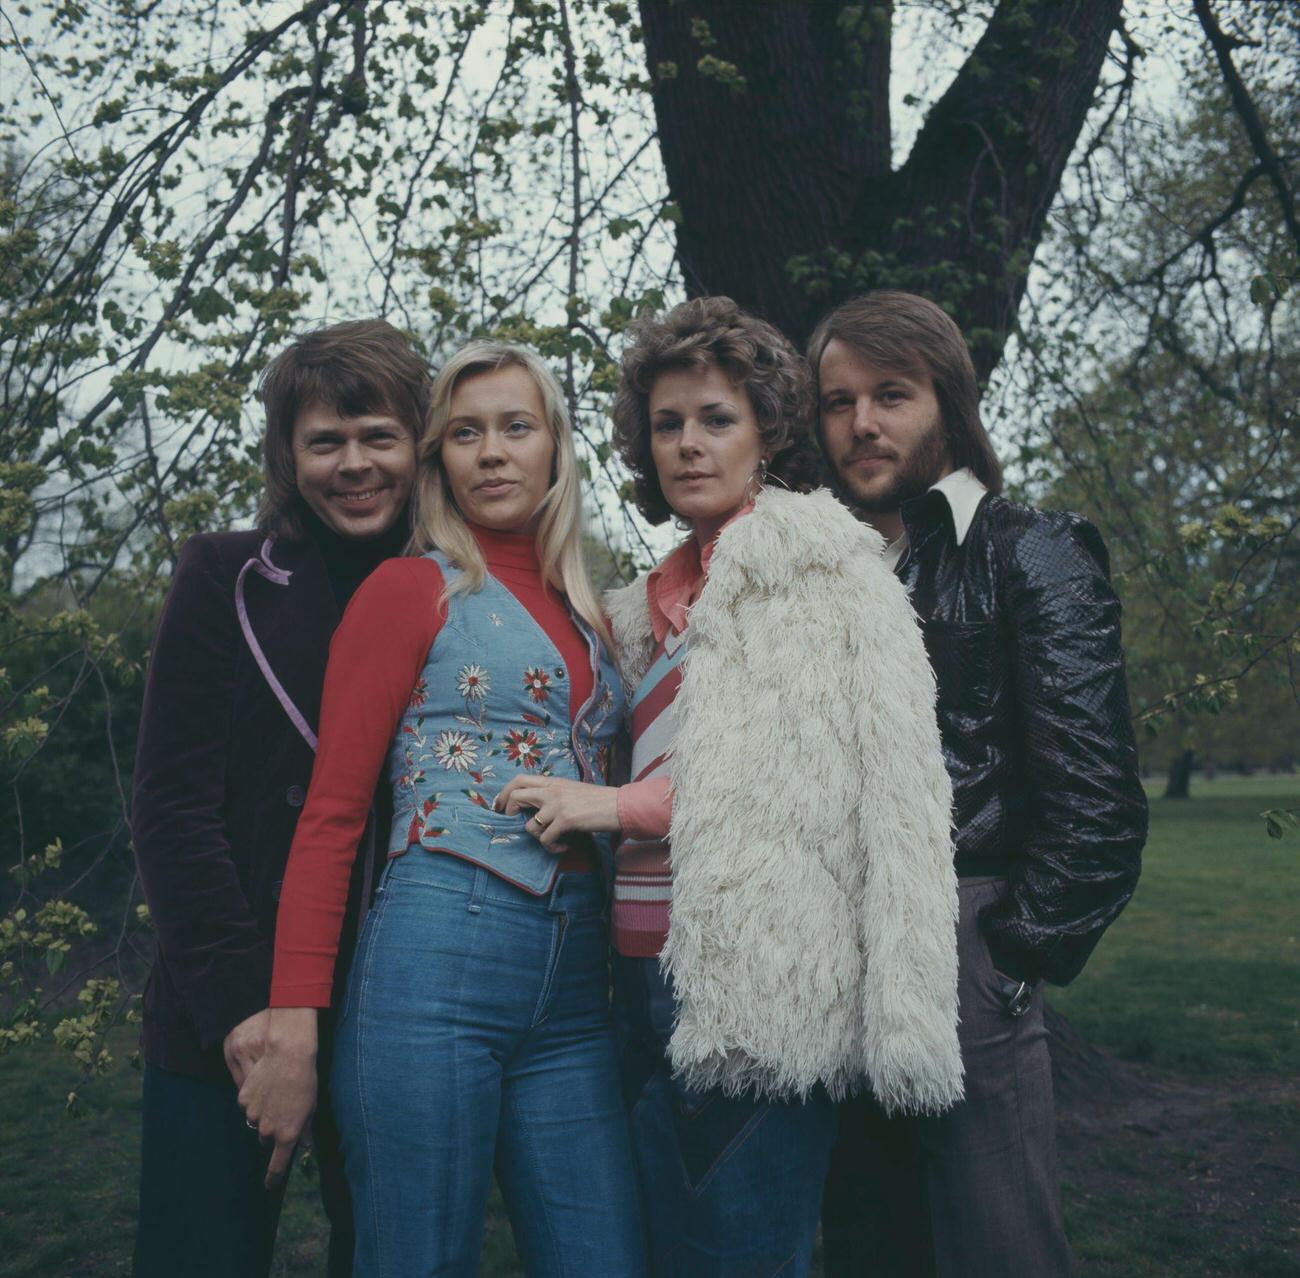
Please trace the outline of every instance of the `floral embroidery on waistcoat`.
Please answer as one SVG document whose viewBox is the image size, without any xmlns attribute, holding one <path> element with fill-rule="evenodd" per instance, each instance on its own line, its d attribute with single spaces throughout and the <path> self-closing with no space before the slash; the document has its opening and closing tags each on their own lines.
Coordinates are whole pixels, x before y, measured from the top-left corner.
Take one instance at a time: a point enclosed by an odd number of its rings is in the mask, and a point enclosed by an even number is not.
<svg viewBox="0 0 1300 1278">
<path fill-rule="evenodd" d="M 512 729 L 507 732 L 505 746 L 506 755 L 510 760 L 519 764 L 528 769 L 536 767 L 541 758 L 537 736 L 535 732 L 517 729 Z"/>
<path fill-rule="evenodd" d="M 501 604 L 470 597 L 459 599 L 438 651 L 431 649 L 404 711 L 389 761 L 396 812 L 389 850 L 412 844 L 457 849 L 474 859 L 476 847 L 511 845 L 503 856 L 525 855 L 535 840 L 523 828 L 523 822 L 494 812 L 492 802 L 508 778 L 515 775 L 582 777 L 604 777 L 608 767 L 608 742 L 619 725 L 619 698 L 607 653 L 598 654 L 595 689 L 574 724 L 570 724 L 570 671 L 555 659 L 545 636 L 507 616 Z M 537 865 L 527 859 L 511 865 L 531 882 L 548 882 L 553 858 L 537 846 Z M 497 592 L 506 589 L 493 579 L 486 588 Z M 579 622 L 589 644 L 595 640 Z"/>
<path fill-rule="evenodd" d="M 557 757 L 573 758 L 566 734 L 553 726 L 550 714 L 522 714 L 528 726 L 509 728 L 501 738 L 488 726 L 486 717 L 492 684 L 491 674 L 480 664 L 466 664 L 456 674 L 457 691 L 464 701 L 464 712 L 453 716 L 463 729 L 445 729 L 432 742 L 431 758 L 445 771 L 466 774 L 473 784 L 461 790 L 472 803 L 485 810 L 492 809 L 492 801 L 484 791 L 498 790 L 497 775 L 495 760 L 502 757 L 519 769 L 551 776 Z M 552 678 L 543 667 L 527 667 L 521 679 L 530 699 L 543 706 L 552 691 Z M 515 832 L 505 832 L 484 823 L 479 828 L 489 835 L 490 844 L 516 842 L 520 836 Z"/>
<path fill-rule="evenodd" d="M 477 759 L 478 747 L 465 733 L 454 730 L 445 730 L 439 734 L 434 743 L 434 755 L 445 769 L 465 772 L 470 770 Z"/>
<path fill-rule="evenodd" d="M 407 842 L 413 842 L 424 836 L 442 836 L 448 832 L 445 828 L 430 827 L 428 817 L 437 809 L 441 794 L 435 793 L 422 800 L 419 784 L 426 776 L 425 769 L 418 765 L 430 755 L 427 739 L 421 731 L 422 719 L 416 725 L 404 724 L 401 731 L 403 755 L 405 763 L 404 772 L 397 779 L 396 788 L 408 791 L 416 808 L 408 829 Z"/>
<path fill-rule="evenodd" d="M 470 664 L 461 668 L 457 675 L 457 688 L 460 695 L 467 700 L 481 700 L 489 692 L 491 685 L 490 675 L 484 668 L 476 664 Z"/>
<path fill-rule="evenodd" d="M 529 697 L 535 702 L 543 705 L 550 695 L 551 677 L 542 667 L 525 668 L 523 676 L 524 685 L 528 692 Z"/>
</svg>

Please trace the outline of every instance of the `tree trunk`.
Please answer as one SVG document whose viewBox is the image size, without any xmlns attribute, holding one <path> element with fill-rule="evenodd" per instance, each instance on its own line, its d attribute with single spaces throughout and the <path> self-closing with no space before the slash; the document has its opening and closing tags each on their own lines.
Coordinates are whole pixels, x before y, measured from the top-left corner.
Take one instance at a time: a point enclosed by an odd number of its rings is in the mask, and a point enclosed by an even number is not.
<svg viewBox="0 0 1300 1278">
<path fill-rule="evenodd" d="M 726 0 L 640 0 L 650 71 L 659 78 L 653 99 L 669 187 L 684 216 L 677 233 L 680 263 L 690 293 L 725 292 L 803 341 L 827 306 L 872 287 L 900 287 L 927 294 L 950 309 L 967 334 L 982 378 L 996 366 L 1014 320 L 1048 211 L 1090 105 L 1122 0 L 1000 0 L 979 44 L 929 115 L 906 164 L 891 169 L 888 102 L 891 6 L 780 0 L 753 6 Z"/>
<path fill-rule="evenodd" d="M 649 72 L 658 80 L 654 98 L 659 140 L 670 191 L 683 215 L 676 234 L 679 260 L 689 294 L 726 294 L 780 326 L 797 342 L 807 336 L 820 306 L 792 281 L 785 266 L 793 257 L 820 252 L 840 240 L 864 181 L 884 181 L 890 169 L 889 84 L 890 5 L 883 6 L 884 23 L 858 28 L 846 41 L 839 21 L 843 5 L 786 0 L 742 5 L 726 0 L 640 0 Z M 741 90 L 699 69 L 706 57 L 734 64 L 746 82 Z"/>
<path fill-rule="evenodd" d="M 1190 782 L 1195 756 L 1194 751 L 1189 749 L 1181 752 L 1170 765 L 1164 799 L 1188 799 L 1190 795 Z"/>
</svg>

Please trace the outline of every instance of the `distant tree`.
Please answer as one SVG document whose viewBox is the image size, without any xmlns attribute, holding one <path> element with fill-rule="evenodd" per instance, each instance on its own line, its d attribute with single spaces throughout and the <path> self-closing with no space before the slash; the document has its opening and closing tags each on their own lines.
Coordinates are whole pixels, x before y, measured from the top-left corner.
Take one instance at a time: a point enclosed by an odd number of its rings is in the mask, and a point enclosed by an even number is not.
<svg viewBox="0 0 1300 1278">
<path fill-rule="evenodd" d="M 1293 139 L 1300 129 L 1293 73 L 1300 60 L 1300 18 L 1293 6 L 1257 6 L 1230 46 L 1250 49 L 1257 67 L 1244 108 L 1215 58 L 1186 49 L 1179 102 L 1166 118 L 1136 115 L 1098 145 L 1096 160 L 1107 186 L 1079 188 L 1060 204 L 1042 263 L 1048 278 L 1031 294 L 1022 352 L 999 397 L 1005 411 L 1032 410 L 1019 430 L 1027 472 L 1053 503 L 1084 510 L 1099 522 L 1115 559 L 1126 608 L 1125 633 L 1136 714 L 1146 730 L 1143 753 L 1169 765 L 1169 797 L 1186 797 L 1193 754 L 1225 750 L 1260 765 L 1293 755 L 1300 740 L 1300 697 L 1295 660 L 1300 649 L 1300 483 L 1300 320 L 1290 294 L 1300 245 L 1289 209 L 1297 157 L 1257 157 L 1250 135 Z"/>
</svg>

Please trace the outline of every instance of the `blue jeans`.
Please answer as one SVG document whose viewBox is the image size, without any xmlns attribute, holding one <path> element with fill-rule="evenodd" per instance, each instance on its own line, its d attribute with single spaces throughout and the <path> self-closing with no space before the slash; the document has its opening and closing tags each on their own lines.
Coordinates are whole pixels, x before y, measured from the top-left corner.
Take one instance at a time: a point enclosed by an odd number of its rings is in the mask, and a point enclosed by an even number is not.
<svg viewBox="0 0 1300 1278">
<path fill-rule="evenodd" d="M 615 958 L 615 1013 L 625 1094 L 650 1238 L 652 1272 L 656 1278 L 793 1278 L 808 1274 L 827 1168 L 837 1129 L 837 1110 L 820 1087 L 805 1101 L 782 1102 L 695 1091 L 672 1078 L 666 1053 L 674 1018 L 674 999 L 656 959 Z"/>
<path fill-rule="evenodd" d="M 525 1268 L 529 1275 L 624 1278 L 645 1274 L 645 1239 L 610 1029 L 603 892 L 597 875 L 562 873 L 548 896 L 535 897 L 452 855 L 414 848 L 390 864 L 362 932 L 337 1033 L 333 1073 L 334 1100 L 356 1220 L 356 1278 L 476 1274 L 493 1164 Z"/>
</svg>

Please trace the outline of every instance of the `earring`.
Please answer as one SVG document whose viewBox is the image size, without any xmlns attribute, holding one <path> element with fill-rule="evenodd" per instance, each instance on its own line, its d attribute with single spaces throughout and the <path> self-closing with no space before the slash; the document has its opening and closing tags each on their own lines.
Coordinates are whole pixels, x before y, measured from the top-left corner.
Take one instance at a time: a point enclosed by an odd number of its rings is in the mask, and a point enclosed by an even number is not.
<svg viewBox="0 0 1300 1278">
<path fill-rule="evenodd" d="M 760 488 L 765 486 L 768 476 L 768 467 L 769 465 L 767 457 L 761 457 L 758 472 L 758 480 Z"/>
</svg>

